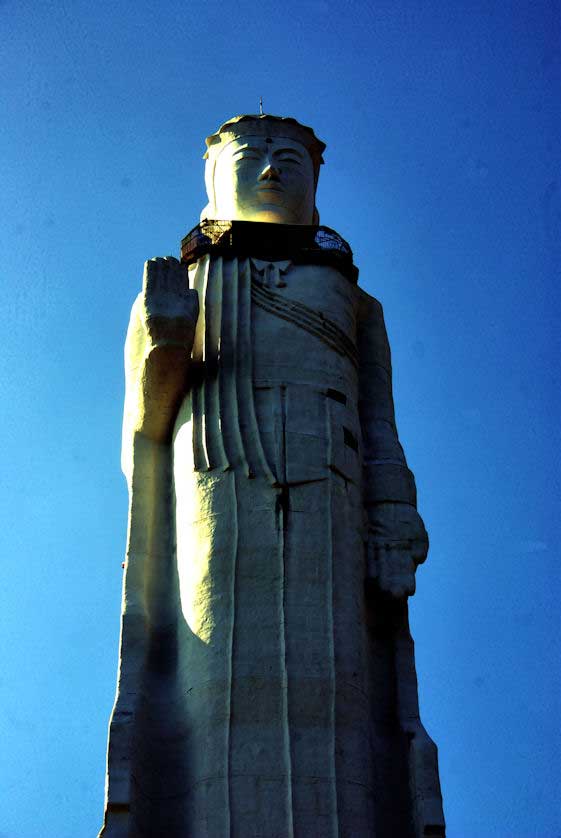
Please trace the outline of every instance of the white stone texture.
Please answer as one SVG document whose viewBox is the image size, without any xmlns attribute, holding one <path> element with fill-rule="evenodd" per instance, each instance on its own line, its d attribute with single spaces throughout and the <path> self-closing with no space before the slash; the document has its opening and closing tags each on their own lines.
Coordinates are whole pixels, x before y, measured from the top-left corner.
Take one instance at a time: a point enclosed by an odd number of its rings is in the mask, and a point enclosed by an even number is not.
<svg viewBox="0 0 561 838">
<path fill-rule="evenodd" d="M 414 592 L 416 566 L 425 559 L 429 540 L 416 507 L 415 483 L 397 436 L 392 395 L 390 353 L 380 304 L 331 267 L 207 255 L 188 270 L 171 258 L 146 262 L 142 293 L 134 304 L 125 350 L 126 387 L 122 463 L 131 492 L 117 698 L 110 726 L 104 838 L 408 838 L 444 834 L 436 749 L 420 723 L 413 649 L 407 618 L 407 596 Z M 236 117 L 207 139 L 206 179 L 209 202 L 201 217 L 316 225 L 315 191 L 324 144 L 295 120 L 266 117 Z"/>
<path fill-rule="evenodd" d="M 147 262 L 144 293 L 133 309 L 127 348 L 129 360 L 123 458 L 131 489 L 119 689 L 110 731 L 108 801 L 104 836 L 317 836 L 415 836 L 443 827 L 435 748 L 419 720 L 414 660 L 404 596 L 414 588 L 414 565 L 426 555 L 426 534 L 415 508 L 415 487 L 396 434 L 391 388 L 391 366 L 381 307 L 334 268 L 206 256 L 189 273 L 193 291 L 187 292 L 184 268 L 168 259 Z M 183 328 L 163 317 L 154 340 L 142 326 L 148 290 L 162 284 L 166 291 L 183 275 Z M 159 351 L 172 354 L 174 369 L 154 374 L 151 360 Z M 156 423 L 158 398 L 168 406 Z M 187 325 L 198 319 L 194 341 Z M 192 357 L 184 349 L 193 340 Z"/>
</svg>

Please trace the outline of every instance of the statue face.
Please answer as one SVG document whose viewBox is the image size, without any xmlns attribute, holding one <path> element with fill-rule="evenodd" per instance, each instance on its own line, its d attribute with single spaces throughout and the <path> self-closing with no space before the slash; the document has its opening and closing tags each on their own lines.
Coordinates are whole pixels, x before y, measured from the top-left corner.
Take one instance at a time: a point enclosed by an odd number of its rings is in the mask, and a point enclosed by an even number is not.
<svg viewBox="0 0 561 838">
<path fill-rule="evenodd" d="M 315 196 L 314 170 L 312 160 L 306 148 L 297 141 L 283 137 L 271 138 L 246 135 L 229 142 L 217 157 L 214 176 L 215 218 L 222 219 L 297 224 L 313 224 Z"/>
</svg>

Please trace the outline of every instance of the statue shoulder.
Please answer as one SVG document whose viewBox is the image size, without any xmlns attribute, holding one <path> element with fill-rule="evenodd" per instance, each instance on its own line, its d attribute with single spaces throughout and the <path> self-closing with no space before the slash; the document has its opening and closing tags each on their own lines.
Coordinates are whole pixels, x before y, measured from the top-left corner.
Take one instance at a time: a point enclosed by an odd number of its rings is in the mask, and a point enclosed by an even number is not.
<svg viewBox="0 0 561 838">
<path fill-rule="evenodd" d="M 357 286 L 358 306 L 358 314 L 359 322 L 363 322 L 371 320 L 379 320 L 383 321 L 383 309 L 382 305 L 378 299 L 368 293 L 363 289 Z"/>
<path fill-rule="evenodd" d="M 361 361 L 361 367 L 365 375 L 369 363 L 374 363 L 385 368 L 389 373 L 391 369 L 391 354 L 389 346 L 382 305 L 376 298 L 359 288 L 357 326 L 357 339 Z"/>
</svg>

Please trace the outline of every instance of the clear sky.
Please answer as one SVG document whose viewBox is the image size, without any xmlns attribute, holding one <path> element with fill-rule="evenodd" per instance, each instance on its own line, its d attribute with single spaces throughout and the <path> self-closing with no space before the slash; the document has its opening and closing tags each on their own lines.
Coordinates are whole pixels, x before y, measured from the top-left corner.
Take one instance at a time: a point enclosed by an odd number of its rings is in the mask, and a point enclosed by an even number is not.
<svg viewBox="0 0 561 838">
<path fill-rule="evenodd" d="M 438 745 L 449 838 L 561 836 L 558 780 L 560 759 L 559 348 L 560 179 L 559 175 L 560 9 L 556 0 L 384 0 L 374 2 L 232 2 L 1 1 L 0 191 L 2 296 L 0 532 L 2 538 L 0 701 L 0 838 L 92 838 L 101 825 L 107 725 L 115 689 L 127 498 L 119 464 L 123 342 L 131 304 L 140 286 L 144 259 L 174 253 L 204 206 L 203 139 L 230 115 L 257 111 L 260 94 L 266 111 L 310 124 L 327 144 L 318 201 L 322 222 L 339 231 L 353 247 L 362 285 L 383 302 L 393 354 L 396 409 L 400 436 L 417 479 L 419 505 L 431 537 L 429 560 L 418 573 L 418 592 L 411 604 L 423 721 Z"/>
</svg>

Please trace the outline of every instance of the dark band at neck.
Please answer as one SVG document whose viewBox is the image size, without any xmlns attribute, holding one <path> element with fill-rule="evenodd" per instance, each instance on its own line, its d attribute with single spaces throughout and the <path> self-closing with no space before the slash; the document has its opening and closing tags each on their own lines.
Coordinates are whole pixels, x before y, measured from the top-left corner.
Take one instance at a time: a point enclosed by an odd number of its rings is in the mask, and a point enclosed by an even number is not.
<svg viewBox="0 0 561 838">
<path fill-rule="evenodd" d="M 267 222 L 223 221 L 206 219 L 190 231 L 181 241 L 181 261 L 189 266 L 204 255 L 210 254 L 226 256 L 251 257 L 272 261 L 289 260 L 297 264 L 309 264 L 328 265 L 336 268 L 355 285 L 358 278 L 358 270 L 354 264 L 352 250 L 346 241 L 335 231 L 325 226 L 276 224 Z"/>
</svg>

